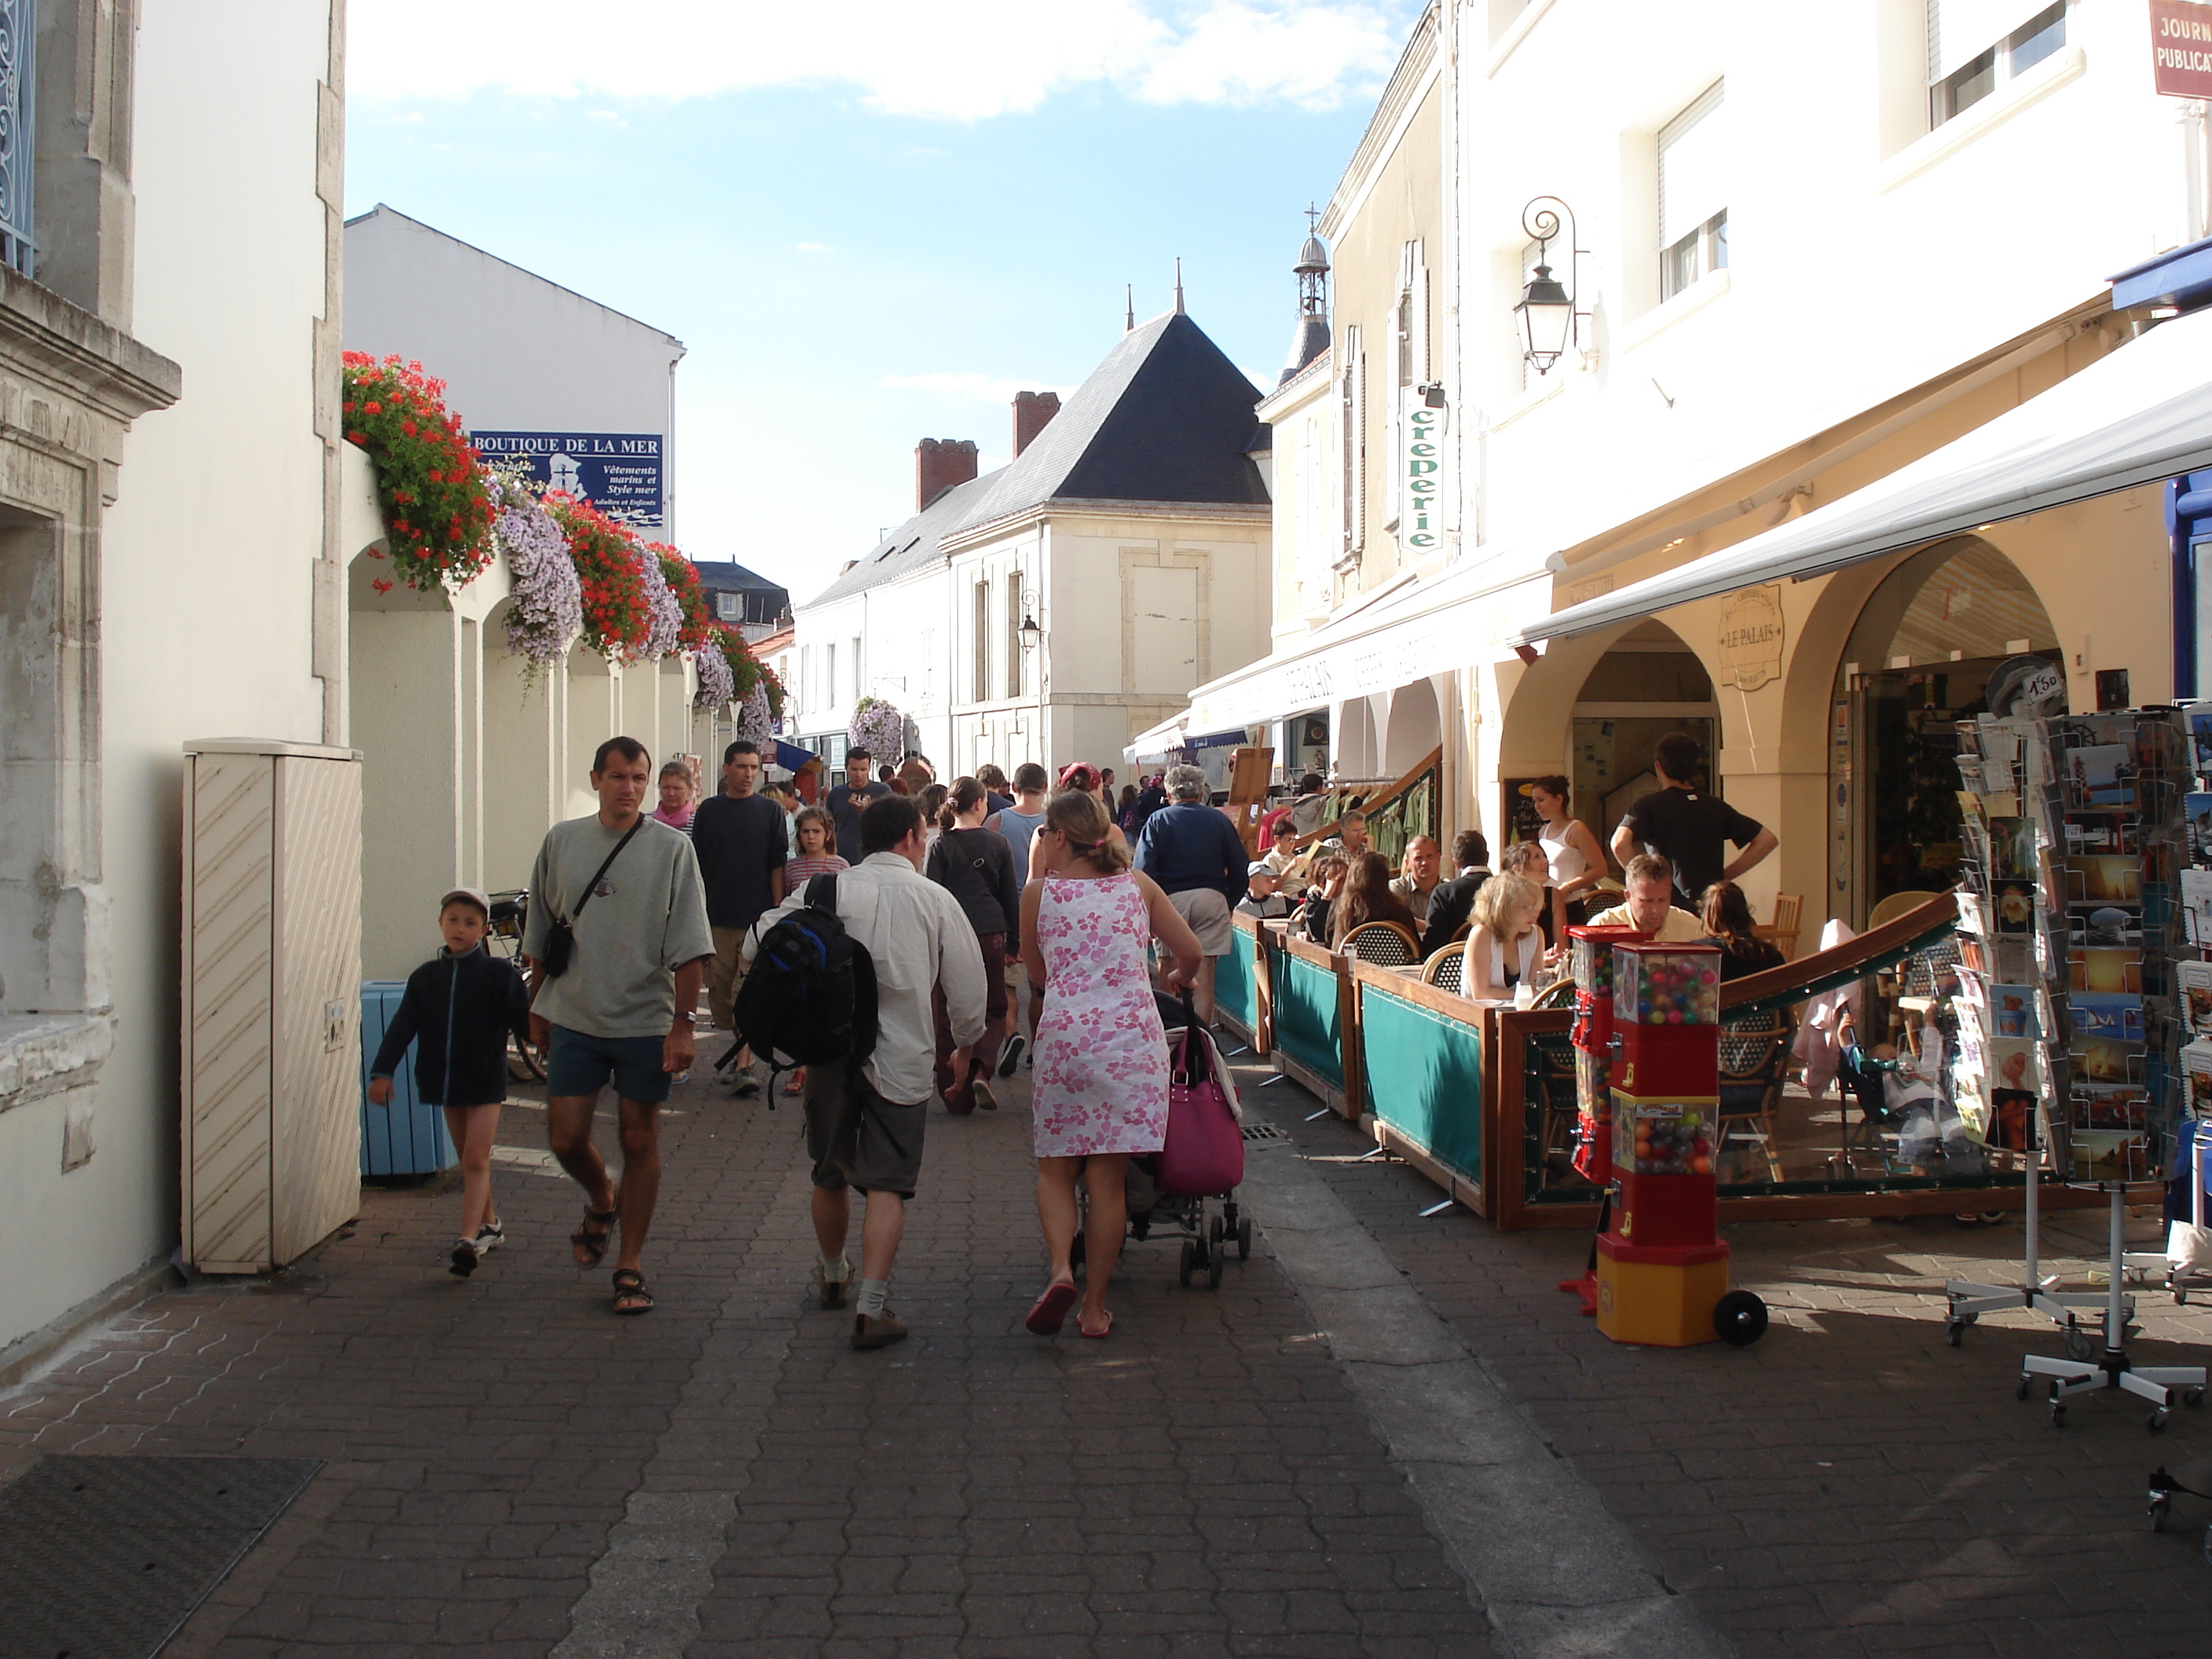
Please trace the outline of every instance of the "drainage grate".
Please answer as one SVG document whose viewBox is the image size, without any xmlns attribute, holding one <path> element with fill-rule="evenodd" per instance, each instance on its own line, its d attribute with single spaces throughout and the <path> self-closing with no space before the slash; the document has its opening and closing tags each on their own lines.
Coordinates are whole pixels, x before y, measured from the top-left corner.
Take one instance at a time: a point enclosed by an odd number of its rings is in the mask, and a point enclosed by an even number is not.
<svg viewBox="0 0 2212 1659">
<path fill-rule="evenodd" d="M 1242 1125 L 1242 1136 L 1245 1141 L 1289 1139 L 1285 1132 L 1272 1124 L 1247 1121 Z"/>
<path fill-rule="evenodd" d="M 143 1659 L 158 1650 L 322 1467 L 318 1460 L 137 1456 L 47 1455 L 0 1492 L 0 1659 Z"/>
</svg>

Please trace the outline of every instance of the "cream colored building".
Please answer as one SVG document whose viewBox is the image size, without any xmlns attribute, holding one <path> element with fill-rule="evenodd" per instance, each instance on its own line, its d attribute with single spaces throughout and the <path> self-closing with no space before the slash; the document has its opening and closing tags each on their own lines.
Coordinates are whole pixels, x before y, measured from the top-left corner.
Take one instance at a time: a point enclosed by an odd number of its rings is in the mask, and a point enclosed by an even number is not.
<svg viewBox="0 0 2212 1659">
<path fill-rule="evenodd" d="M 1278 422 L 1277 642 L 1271 658 L 1194 693 L 1192 729 L 1277 719 L 1329 694 L 1340 769 L 1385 772 L 1406 697 L 1443 710 L 1449 829 L 1473 823 L 1503 838 L 1514 782 L 1563 772 L 1601 837 L 1646 775 L 1651 738 L 1681 727 L 1711 741 L 1718 787 L 1781 834 L 1782 849 L 1746 882 L 1758 908 L 1779 890 L 1856 921 L 1886 892 L 1948 884 L 1940 751 L 1944 730 L 2005 658 L 2039 653 L 2062 666 L 2075 710 L 2119 690 L 2138 705 L 2173 691 L 2172 568 L 2160 482 L 2136 483 L 2026 517 L 1991 506 L 1986 521 L 1883 543 L 1764 582 L 1755 546 L 1746 580 L 1717 590 L 1692 576 L 1607 611 L 1607 595 L 1788 530 L 1919 460 L 1942 473 L 1955 441 L 2118 351 L 2164 352 L 2148 311 L 2113 313 L 2107 277 L 2207 232 L 2203 111 L 2153 92 L 2148 27 L 2136 7 L 1893 0 L 1809 9 L 1536 0 L 1431 7 L 1330 208 L 1338 288 L 1331 379 L 1345 383 L 1348 326 L 1362 323 L 1344 228 L 1377 166 L 1377 131 L 1400 131 L 1432 49 L 1445 159 L 1437 173 L 1448 278 L 1431 349 L 1449 423 L 1440 460 L 1457 507 L 1433 566 L 1378 542 L 1322 617 L 1286 580 L 1321 514 L 1340 527 L 1375 514 L 1371 401 L 1368 466 L 1340 473 L 1334 501 L 1299 489 L 1283 427 L 1320 420 L 1304 382 L 1281 387 L 1265 411 Z M 1573 296 L 1574 338 L 1547 374 L 1527 360 L 1516 308 L 1540 257 Z M 1565 207 L 1558 234 L 1539 246 L 1540 199 Z M 1560 639 L 1544 618 L 1579 605 Z"/>
<path fill-rule="evenodd" d="M 1132 327 L 1063 409 L 1017 433 L 1016 458 L 1005 468 L 975 477 L 973 444 L 926 442 L 918 457 L 917 513 L 795 612 L 801 734 L 838 759 L 852 705 L 863 694 L 888 699 L 913 723 L 910 738 L 947 778 L 983 764 L 1038 761 L 1054 769 L 1077 759 L 1119 769 L 1130 738 L 1185 706 L 1192 685 L 1266 653 L 1268 605 L 1266 580 L 1270 514 L 1250 384 L 1181 309 Z"/>
</svg>

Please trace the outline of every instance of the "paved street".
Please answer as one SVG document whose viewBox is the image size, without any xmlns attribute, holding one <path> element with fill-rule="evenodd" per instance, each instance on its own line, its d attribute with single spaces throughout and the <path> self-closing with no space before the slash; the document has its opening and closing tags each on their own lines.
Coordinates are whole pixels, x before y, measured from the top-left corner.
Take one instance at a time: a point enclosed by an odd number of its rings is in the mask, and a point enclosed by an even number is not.
<svg viewBox="0 0 2212 1659">
<path fill-rule="evenodd" d="M 544 1158 L 542 1113 L 512 1109 L 500 1175 L 511 1243 L 469 1282 L 441 1271 L 455 1201 L 442 1184 L 368 1193 L 360 1224 L 304 1267 L 261 1285 L 207 1282 L 156 1298 L 0 1401 L 0 1467 L 11 1473 L 39 1450 L 319 1456 L 325 1472 L 171 1645 L 170 1655 L 963 1655 L 1835 1654 L 2197 1655 L 2212 1575 L 2197 1541 L 2212 1507 L 2184 1501 L 2174 1533 L 2154 1538 L 2142 1519 L 2143 1471 L 2212 1446 L 2197 1413 L 2154 1442 L 2136 1408 L 2087 1399 L 2060 1432 L 2009 1389 L 2022 1347 L 2057 1348 L 2021 1319 L 1986 1320 L 1952 1351 L 1925 1287 L 1956 1264 L 1997 1267 L 2017 1233 L 1934 1224 L 1804 1224 L 1735 1230 L 1740 1278 L 1770 1297 L 1778 1324 L 1755 1349 L 1615 1349 L 1553 1286 L 1577 1267 L 1583 1240 L 1495 1234 L 1462 1212 L 1419 1219 L 1433 1191 L 1401 1164 L 1353 1162 L 1361 1144 L 1287 1084 L 1260 1091 L 1247 1101 L 1292 1139 L 1255 1144 L 1247 1193 L 1262 1246 L 1214 1292 L 1177 1288 L 1171 1243 L 1133 1247 L 1109 1342 L 1037 1341 L 1018 1326 L 1040 1278 L 1028 1194 L 1026 1089 L 994 1115 L 931 1120 L 929 1154 L 893 1297 L 916 1336 L 879 1354 L 849 1351 L 842 1318 L 811 1309 L 797 1115 L 679 1089 L 652 1267 L 661 1308 L 633 1322 L 607 1314 L 605 1278 L 566 1266 L 576 1200 Z M 2203 1352 L 2205 1316 L 2146 1298 L 2146 1358 Z M 2075 1279 L 2096 1239 L 2070 1217 L 2049 1242 Z"/>
</svg>

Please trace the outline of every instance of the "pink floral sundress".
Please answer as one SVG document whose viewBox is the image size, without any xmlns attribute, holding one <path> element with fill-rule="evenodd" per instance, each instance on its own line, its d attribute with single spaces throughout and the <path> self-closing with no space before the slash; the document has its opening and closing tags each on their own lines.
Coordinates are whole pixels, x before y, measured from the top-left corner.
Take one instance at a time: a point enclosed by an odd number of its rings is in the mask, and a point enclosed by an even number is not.
<svg viewBox="0 0 2212 1659">
<path fill-rule="evenodd" d="M 1163 1146 L 1168 1111 L 1170 1069 L 1164 1033 L 1147 974 L 1146 949 L 1151 930 L 1146 902 L 1133 875 L 1092 879 L 1044 878 L 1036 935 L 1048 975 L 1038 1028 L 1033 1097 L 1035 1151 L 1039 1158 L 1155 1152 Z"/>
</svg>

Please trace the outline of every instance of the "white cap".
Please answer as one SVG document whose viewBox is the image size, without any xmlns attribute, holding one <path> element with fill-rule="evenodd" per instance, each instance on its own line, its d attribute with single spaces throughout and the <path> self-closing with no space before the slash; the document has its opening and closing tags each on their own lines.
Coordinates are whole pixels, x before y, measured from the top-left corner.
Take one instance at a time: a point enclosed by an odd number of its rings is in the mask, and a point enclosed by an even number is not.
<svg viewBox="0 0 2212 1659">
<path fill-rule="evenodd" d="M 465 900 L 478 907 L 488 919 L 491 907 L 490 901 L 487 894 L 477 889 L 468 887 L 457 887 L 447 891 L 441 899 L 439 908 L 441 912 L 457 899 Z"/>
</svg>

